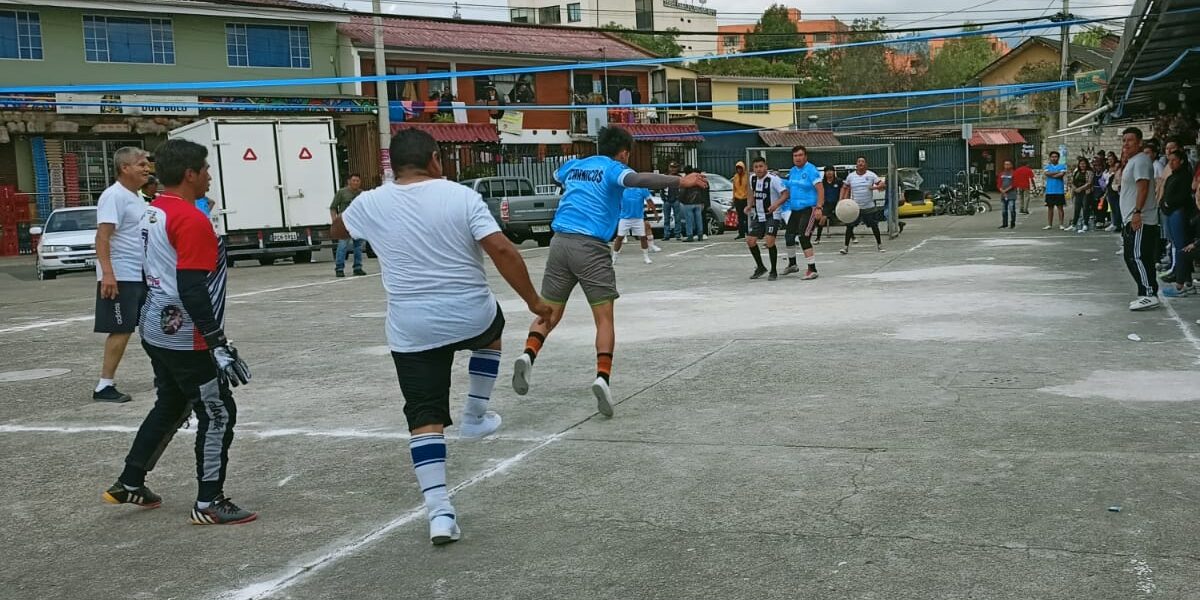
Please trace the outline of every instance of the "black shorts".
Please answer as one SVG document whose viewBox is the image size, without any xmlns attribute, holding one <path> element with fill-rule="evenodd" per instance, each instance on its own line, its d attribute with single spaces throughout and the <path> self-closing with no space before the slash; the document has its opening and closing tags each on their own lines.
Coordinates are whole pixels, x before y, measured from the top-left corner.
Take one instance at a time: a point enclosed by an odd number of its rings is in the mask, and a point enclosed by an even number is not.
<svg viewBox="0 0 1200 600">
<path fill-rule="evenodd" d="M 812 235 L 816 224 L 813 207 L 809 207 L 800 210 L 791 212 L 787 221 L 786 232 L 787 236 L 793 236 L 808 237 Z"/>
<path fill-rule="evenodd" d="M 858 219 L 850 225 L 852 226 L 863 225 L 869 227 L 877 226 L 882 220 L 883 212 L 881 207 L 871 207 L 873 208 L 861 209 Z"/>
<path fill-rule="evenodd" d="M 1065 198 L 1065 194 L 1049 194 L 1049 193 L 1045 195 L 1045 202 L 1046 206 L 1065 206 L 1066 203 Z"/>
<path fill-rule="evenodd" d="M 486 330 L 475 337 L 434 349 L 409 353 L 392 352 L 394 362 L 401 390 L 405 400 L 404 411 L 410 431 L 424 426 L 439 424 L 446 426 L 452 425 L 449 403 L 451 369 L 456 351 L 484 349 L 492 344 L 502 336 L 505 321 L 501 307 L 497 304 L 495 318 Z"/>
<path fill-rule="evenodd" d="M 145 283 L 141 281 L 118 281 L 118 297 L 114 299 L 106 299 L 101 297 L 100 290 L 100 281 L 96 284 L 95 322 L 94 331 L 98 333 L 133 333 L 138 325 L 141 308 L 145 300 L 147 289 Z"/>
<path fill-rule="evenodd" d="M 771 236 L 773 237 L 777 235 L 781 225 L 779 220 L 773 218 L 769 218 L 764 221 L 753 220 L 750 224 L 748 234 L 749 237 L 760 238 Z"/>
</svg>

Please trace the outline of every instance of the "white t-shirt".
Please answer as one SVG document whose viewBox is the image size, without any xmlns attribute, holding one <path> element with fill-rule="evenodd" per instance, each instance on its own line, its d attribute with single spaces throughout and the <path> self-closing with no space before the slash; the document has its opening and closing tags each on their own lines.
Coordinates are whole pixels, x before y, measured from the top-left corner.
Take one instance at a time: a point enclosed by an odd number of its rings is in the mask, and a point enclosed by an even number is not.
<svg viewBox="0 0 1200 600">
<path fill-rule="evenodd" d="M 118 182 L 106 189 L 100 196 L 97 207 L 97 224 L 114 224 L 115 230 L 110 240 L 110 258 L 116 281 L 143 281 L 144 246 L 142 241 L 140 221 L 147 208 L 146 204 L 137 193 L 130 191 Z M 102 279 L 103 273 L 101 264 L 97 260 L 96 269 L 97 282 Z"/>
<path fill-rule="evenodd" d="M 849 186 L 851 191 L 850 196 L 860 208 L 872 208 L 876 205 L 873 196 L 873 187 L 879 180 L 878 176 L 872 171 L 868 170 L 860 176 L 856 171 L 852 172 L 845 178 L 844 185 Z"/>
<path fill-rule="evenodd" d="M 480 240 L 500 230 L 482 197 L 467 187 L 445 180 L 430 180 L 414 184 L 400 185 L 390 181 L 358 196 L 341 217 L 353 239 L 366 239 L 378 257 L 388 304 L 387 317 L 387 339 L 391 351 L 407 353 L 433 349 L 479 336 L 490 326 L 496 315 L 497 303 L 487 283 Z"/>
<path fill-rule="evenodd" d="M 1156 187 L 1154 178 L 1155 172 L 1154 164 L 1149 157 L 1141 152 L 1128 160 L 1123 172 L 1119 198 L 1123 221 L 1127 223 L 1131 220 L 1135 208 L 1138 191 L 1137 181 L 1145 179 L 1148 183 L 1147 201 L 1143 204 L 1142 221 L 1144 225 L 1158 225 L 1158 205 L 1156 195 Z"/>
</svg>

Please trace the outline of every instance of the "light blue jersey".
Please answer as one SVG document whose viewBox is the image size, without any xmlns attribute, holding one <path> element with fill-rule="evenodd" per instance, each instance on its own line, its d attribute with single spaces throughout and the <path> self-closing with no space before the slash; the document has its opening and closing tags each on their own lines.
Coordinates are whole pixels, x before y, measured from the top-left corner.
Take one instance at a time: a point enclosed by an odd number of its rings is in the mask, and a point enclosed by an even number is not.
<svg viewBox="0 0 1200 600">
<path fill-rule="evenodd" d="M 786 185 L 790 195 L 785 207 L 786 211 L 797 211 L 816 206 L 818 198 L 817 187 L 822 185 L 822 175 L 812 163 L 808 162 L 804 167 L 792 167 L 789 172 L 789 176 Z"/>
<path fill-rule="evenodd" d="M 1055 178 L 1045 177 L 1045 194 L 1065 194 L 1065 180 L 1061 178 Z M 1064 173 L 1068 170 L 1065 164 L 1052 165 L 1048 164 L 1044 168 L 1044 172 L 1047 176 L 1051 173 Z"/>
<path fill-rule="evenodd" d="M 651 195 L 649 190 L 644 188 L 626 188 L 622 195 L 620 219 L 640 219 L 644 218 L 645 212 L 646 201 Z"/>
<path fill-rule="evenodd" d="M 626 174 L 634 172 L 628 166 L 609 157 L 597 155 L 586 158 L 569 161 L 556 172 L 555 178 L 564 188 L 552 226 L 553 232 L 586 235 L 607 242 L 615 233 L 620 217 L 622 202 L 623 180 Z"/>
</svg>

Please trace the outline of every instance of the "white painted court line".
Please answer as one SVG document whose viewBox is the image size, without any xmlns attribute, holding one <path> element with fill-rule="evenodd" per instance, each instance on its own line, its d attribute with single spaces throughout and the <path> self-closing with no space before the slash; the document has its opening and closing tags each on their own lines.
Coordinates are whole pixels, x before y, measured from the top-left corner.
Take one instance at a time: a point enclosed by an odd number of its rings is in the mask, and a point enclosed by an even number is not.
<svg viewBox="0 0 1200 600">
<path fill-rule="evenodd" d="M 717 242 L 701 246 L 666 255 L 670 257 L 674 257 L 683 255 L 715 246 L 723 244 L 731 243 L 733 242 Z"/>
<path fill-rule="evenodd" d="M 228 600 L 253 600 L 269 597 L 306 579 L 310 576 L 379 541 L 395 530 L 408 524 L 425 515 L 424 506 L 417 506 L 370 532 L 347 544 L 330 548 L 321 555 L 301 565 L 287 568 L 284 572 L 274 578 L 222 593 L 217 597 Z M 540 442 L 489 468 L 478 472 L 449 490 L 452 497 L 460 491 L 498 475 L 504 473 L 536 451 L 560 439 L 565 434 L 561 433 L 542 438 Z"/>
<path fill-rule="evenodd" d="M 54 320 L 39 321 L 0 329 L 0 334 L 12 333 L 59 326 L 82 321 L 94 320 L 94 315 L 89 314 Z M 285 286 L 227 295 L 227 299 L 235 299 L 282 291 L 335 284 L 361 279 L 361 277 L 351 277 L 353 278 L 337 279 Z M 368 275 L 368 277 L 377 277 L 381 275 L 377 273 Z"/>
<path fill-rule="evenodd" d="M 407 440 L 411 437 L 407 430 L 384 430 L 342 429 L 322 430 L 303 428 L 258 429 L 248 428 L 236 428 L 236 435 L 264 439 L 283 437 L 315 437 L 341 439 Z M 117 425 L 25 425 L 1 424 L 0 434 L 42 433 L 59 434 L 104 433 L 136 433 L 138 428 L 133 426 Z M 538 443 L 545 440 L 545 436 L 533 437 L 494 435 L 484 439 L 491 440 Z M 194 429 L 180 428 L 179 433 L 194 433 Z M 452 434 L 446 437 L 452 441 L 458 438 Z"/>
<path fill-rule="evenodd" d="M 1166 309 L 1168 314 L 1176 323 L 1185 338 L 1193 347 L 1197 352 L 1197 359 L 1194 364 L 1200 364 L 1200 338 L 1193 332 L 1190 324 L 1182 318 L 1173 306 L 1170 299 L 1162 302 Z"/>
</svg>

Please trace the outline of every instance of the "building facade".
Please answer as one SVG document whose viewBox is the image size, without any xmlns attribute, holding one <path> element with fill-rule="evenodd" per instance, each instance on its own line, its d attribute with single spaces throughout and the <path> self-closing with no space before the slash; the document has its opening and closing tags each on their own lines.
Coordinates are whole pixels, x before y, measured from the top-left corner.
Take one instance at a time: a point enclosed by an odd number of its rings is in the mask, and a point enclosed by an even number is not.
<svg viewBox="0 0 1200 600">
<path fill-rule="evenodd" d="M 684 56 L 700 56 L 716 53 L 718 44 L 711 32 L 717 31 L 717 11 L 704 7 L 704 0 L 697 2 L 671 0 L 509 0 L 510 21 L 515 23 L 583 27 L 601 27 L 613 23 L 627 29 L 646 31 L 664 31 L 673 28 L 682 32 L 677 41 L 682 47 Z M 689 32 L 707 32 L 711 35 L 688 35 Z"/>
<path fill-rule="evenodd" d="M 797 32 L 802 34 L 806 48 L 817 49 L 826 46 L 843 43 L 847 40 L 846 33 L 850 28 L 838 19 L 804 20 L 800 9 L 788 8 L 788 19 L 795 24 Z M 717 52 L 723 54 L 742 52 L 746 46 L 747 34 L 752 33 L 755 28 L 755 24 L 737 24 L 735 25 L 723 25 L 717 28 L 720 34 L 717 39 Z"/>
</svg>

